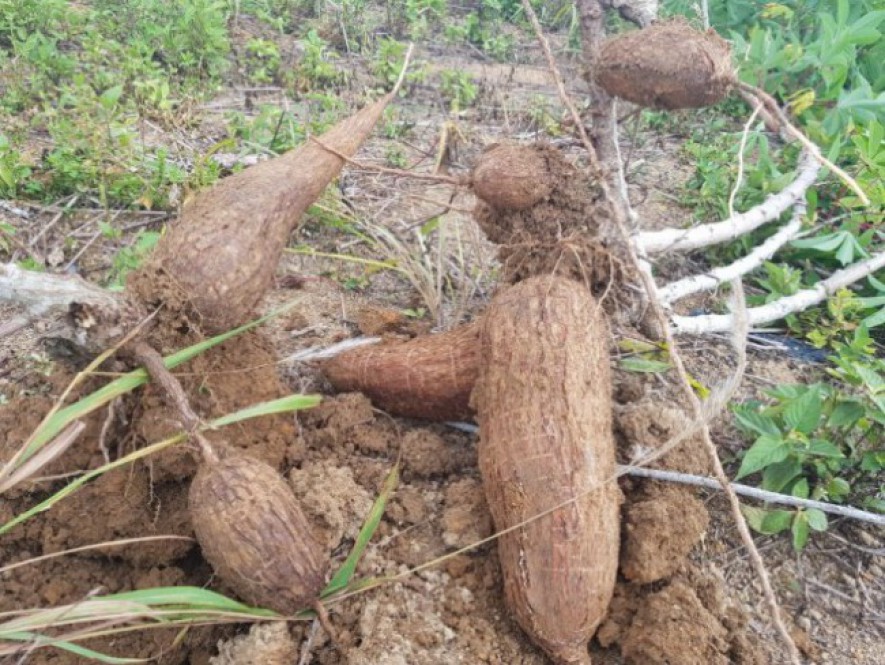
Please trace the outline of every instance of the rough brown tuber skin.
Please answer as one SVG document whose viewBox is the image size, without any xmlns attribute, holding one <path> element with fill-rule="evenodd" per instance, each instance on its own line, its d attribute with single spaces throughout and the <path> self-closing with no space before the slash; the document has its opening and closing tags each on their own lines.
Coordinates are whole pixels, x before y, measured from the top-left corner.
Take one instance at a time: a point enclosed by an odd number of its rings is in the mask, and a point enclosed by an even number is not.
<svg viewBox="0 0 885 665">
<path fill-rule="evenodd" d="M 469 400 L 478 371 L 479 356 L 478 329 L 477 324 L 468 324 L 444 333 L 415 338 L 406 342 L 363 347 L 346 352 L 324 363 L 322 369 L 328 380 L 338 392 L 363 392 L 375 406 L 394 415 L 437 421 L 463 420 L 472 416 Z"/>
<path fill-rule="evenodd" d="M 520 210 L 532 207 L 549 195 L 554 187 L 543 153 L 531 146 L 504 144 L 494 144 L 485 150 L 474 167 L 471 180 L 474 194 L 494 208 L 502 210 Z"/>
<path fill-rule="evenodd" d="M 205 333 L 218 333 L 248 322 L 256 305 L 271 286 L 276 267 L 290 235 L 305 212 L 342 168 L 344 160 L 316 143 L 310 142 L 283 155 L 248 168 L 223 180 L 210 189 L 200 193 L 184 207 L 180 220 L 170 227 L 144 266 L 129 276 L 128 289 L 150 305 L 187 300 L 201 318 L 197 323 Z M 346 156 L 352 156 L 369 135 L 392 96 L 387 95 L 336 125 L 321 137 L 323 144 Z"/>
<path fill-rule="evenodd" d="M 602 44 L 593 69 L 594 80 L 610 94 L 645 107 L 666 109 L 697 108 L 715 104 L 725 96 L 737 80 L 731 62 L 729 45 L 715 31 L 699 32 L 682 20 L 677 19 L 655 24 L 642 30 L 627 32 L 607 40 Z"/>
<path fill-rule="evenodd" d="M 257 460 L 232 454 L 215 461 L 204 461 L 193 480 L 189 493 L 189 508 L 197 538 L 204 556 L 220 578 L 248 603 L 289 615 L 312 606 L 317 600 L 324 584 L 329 558 L 313 535 L 309 524 L 287 484 L 271 466 Z"/>
<path fill-rule="evenodd" d="M 480 373 L 472 398 L 480 423 L 479 464 L 488 503 L 498 532 L 510 528 L 576 496 L 577 501 L 499 537 L 498 546 L 507 603 L 522 629 L 559 664 L 590 664 L 587 645 L 606 613 L 613 591 L 618 566 L 620 493 L 615 478 L 615 447 L 612 431 L 612 401 L 608 351 L 608 328 L 600 308 L 583 286 L 570 280 L 546 276 L 531 278 L 507 289 L 493 300 L 482 321 L 480 333 L 481 352 Z"/>
</svg>

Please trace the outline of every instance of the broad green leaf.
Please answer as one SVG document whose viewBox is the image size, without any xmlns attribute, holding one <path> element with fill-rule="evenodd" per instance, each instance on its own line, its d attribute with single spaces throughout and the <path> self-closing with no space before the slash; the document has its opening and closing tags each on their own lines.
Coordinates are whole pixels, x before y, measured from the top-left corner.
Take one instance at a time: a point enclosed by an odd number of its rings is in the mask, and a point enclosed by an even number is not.
<svg viewBox="0 0 885 665">
<path fill-rule="evenodd" d="M 100 97 L 100 104 L 106 109 L 110 110 L 116 105 L 123 92 L 123 87 L 121 83 L 108 89 L 103 92 Z"/>
<path fill-rule="evenodd" d="M 796 513 L 791 529 L 793 538 L 793 546 L 796 551 L 801 551 L 807 542 L 809 534 L 809 525 L 805 513 L 800 511 L 801 512 Z"/>
<path fill-rule="evenodd" d="M 844 453 L 835 445 L 827 440 L 819 439 L 815 439 L 810 442 L 806 453 L 836 459 L 841 459 L 845 457 Z"/>
<path fill-rule="evenodd" d="M 827 426 L 835 428 L 852 426 L 864 415 L 865 410 L 862 404 L 852 401 L 840 401 L 833 410 L 827 422 Z"/>
<path fill-rule="evenodd" d="M 736 478 L 739 479 L 756 472 L 772 464 L 784 461 L 790 455 L 790 447 L 780 436 L 762 435 L 757 440 L 745 454 Z"/>
<path fill-rule="evenodd" d="M 781 433 L 773 419 L 754 410 L 737 407 L 734 409 L 735 417 L 740 425 L 749 430 L 762 435 L 768 435 L 777 436 Z"/>
<path fill-rule="evenodd" d="M 802 477 L 792 486 L 791 492 L 792 496 L 802 499 L 807 499 L 809 495 L 809 484 L 807 478 Z"/>
<path fill-rule="evenodd" d="M 844 478 L 834 477 L 826 484 L 826 491 L 828 496 L 834 499 L 838 499 L 843 498 L 849 494 L 851 490 L 850 484 Z"/>
<path fill-rule="evenodd" d="M 810 508 L 805 511 L 807 518 L 808 525 L 815 531 L 825 531 L 828 526 L 828 520 L 826 514 L 821 510 L 814 508 Z"/>
<path fill-rule="evenodd" d="M 802 465 L 797 459 L 791 458 L 778 463 L 767 466 L 764 470 L 762 484 L 763 489 L 774 492 L 780 492 L 802 472 Z"/>
<path fill-rule="evenodd" d="M 763 522 L 768 513 L 766 510 L 759 508 L 741 504 L 741 510 L 749 526 L 756 532 L 761 532 Z"/>
<path fill-rule="evenodd" d="M 779 533 L 789 528 L 793 517 L 793 511 L 785 510 L 773 510 L 767 512 L 761 523 L 760 528 L 757 530 L 761 533 L 771 535 Z"/>
<path fill-rule="evenodd" d="M 817 428 L 821 416 L 822 404 L 820 395 L 814 387 L 810 387 L 807 391 L 797 399 L 789 404 L 784 411 L 784 422 L 792 429 L 808 435 Z"/>
</svg>

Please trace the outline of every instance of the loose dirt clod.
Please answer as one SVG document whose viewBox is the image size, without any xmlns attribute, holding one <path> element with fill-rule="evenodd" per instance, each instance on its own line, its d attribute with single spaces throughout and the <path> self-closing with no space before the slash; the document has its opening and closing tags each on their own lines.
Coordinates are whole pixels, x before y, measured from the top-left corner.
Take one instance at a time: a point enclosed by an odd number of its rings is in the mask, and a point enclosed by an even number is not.
<svg viewBox="0 0 885 665">
<path fill-rule="evenodd" d="M 189 504 L 195 532 L 205 557 L 219 576 L 249 603 L 288 614 L 310 607 L 317 599 L 324 583 L 329 561 L 286 483 L 272 467 L 253 459 L 230 455 L 216 461 L 204 460 L 190 487 Z"/>
<path fill-rule="evenodd" d="M 488 502 L 497 530 L 505 530 L 576 497 L 575 501 L 499 538 L 498 545 L 507 603 L 519 624 L 558 664 L 590 664 L 587 645 L 606 612 L 615 583 L 619 543 L 619 490 L 614 483 L 615 455 L 611 423 L 611 382 L 607 350 L 608 330 L 600 309 L 583 285 L 560 277 L 534 277 L 510 288 L 494 299 L 481 324 L 481 370 L 473 396 L 480 424 L 479 465 Z"/>
<path fill-rule="evenodd" d="M 704 107 L 717 103 L 725 96 L 737 80 L 731 62 L 729 45 L 715 31 L 699 32 L 683 20 L 678 19 L 655 24 L 645 29 L 628 32 L 606 40 L 602 45 L 593 67 L 593 76 L 596 82 L 610 94 L 649 108 L 675 109 Z"/>
</svg>

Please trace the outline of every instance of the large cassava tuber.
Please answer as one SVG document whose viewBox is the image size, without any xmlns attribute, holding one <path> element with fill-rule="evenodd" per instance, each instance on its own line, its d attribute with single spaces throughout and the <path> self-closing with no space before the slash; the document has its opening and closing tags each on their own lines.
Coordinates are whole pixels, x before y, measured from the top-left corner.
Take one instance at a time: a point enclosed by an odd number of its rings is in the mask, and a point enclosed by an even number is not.
<svg viewBox="0 0 885 665">
<path fill-rule="evenodd" d="M 729 45 L 715 31 L 699 32 L 682 19 L 658 23 L 643 29 L 628 32 L 606 40 L 601 46 L 593 67 L 593 76 L 596 83 L 610 94 L 645 107 L 668 109 L 707 107 L 720 101 L 737 81 L 731 62 Z"/>
<path fill-rule="evenodd" d="M 309 525 L 289 487 L 273 468 L 257 460 L 231 454 L 220 459 L 205 459 L 192 482 L 189 494 L 189 507 L 195 532 L 204 556 L 221 579 L 246 601 L 254 605 L 289 615 L 314 605 L 323 587 L 329 559 L 312 533 Z"/>
<path fill-rule="evenodd" d="M 466 419 L 472 415 L 469 402 L 478 370 L 479 349 L 477 324 L 468 324 L 444 333 L 421 337 L 405 342 L 358 348 L 336 356 L 323 365 L 323 373 L 338 392 L 361 392 L 371 399 L 374 405 L 392 414 L 408 417 L 440 421 Z"/>
<path fill-rule="evenodd" d="M 314 142 L 310 142 L 283 155 L 248 168 L 198 195 L 184 207 L 180 220 L 170 227 L 144 266 L 130 277 L 128 287 L 149 304 L 185 300 L 197 311 L 201 328 L 207 333 L 217 333 L 247 322 L 257 304 L 272 284 L 273 275 L 289 236 L 304 213 L 342 168 L 345 160 Z M 351 156 L 367 138 L 391 98 L 387 95 L 336 125 L 321 137 L 322 143 L 341 155 Z"/>
<path fill-rule="evenodd" d="M 502 536 L 497 540 L 507 603 L 520 625 L 558 664 L 590 664 L 587 644 L 605 615 L 613 592 L 618 562 L 620 492 L 615 482 L 615 449 L 612 431 L 612 402 L 608 350 L 608 328 L 600 308 L 584 286 L 565 278 L 534 277 L 507 289 L 493 300 L 480 325 L 480 372 L 472 398 L 480 423 L 479 463 L 488 504 L 497 530 L 503 531 L 576 497 L 575 501 Z"/>
</svg>

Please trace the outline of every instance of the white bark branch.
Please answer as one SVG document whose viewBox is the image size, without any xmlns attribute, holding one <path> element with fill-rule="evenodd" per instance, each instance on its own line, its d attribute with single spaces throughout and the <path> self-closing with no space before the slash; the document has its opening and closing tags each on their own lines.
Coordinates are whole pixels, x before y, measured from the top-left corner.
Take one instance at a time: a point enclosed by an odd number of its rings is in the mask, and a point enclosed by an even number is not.
<svg viewBox="0 0 885 665">
<path fill-rule="evenodd" d="M 742 276 L 756 268 L 769 259 L 785 244 L 796 237 L 801 231 L 802 218 L 806 207 L 804 201 L 797 201 L 792 218 L 788 224 L 747 255 L 729 265 L 712 269 L 708 273 L 690 276 L 659 288 L 658 295 L 662 302 L 668 305 L 684 297 L 700 291 L 715 289 L 721 284 Z"/>
<path fill-rule="evenodd" d="M 836 272 L 810 289 L 803 290 L 793 295 L 781 298 L 771 303 L 748 310 L 749 322 L 751 326 L 768 323 L 782 319 L 789 314 L 803 311 L 825 300 L 841 288 L 845 287 L 885 267 L 885 251 Z M 729 331 L 734 325 L 733 315 L 676 316 L 671 317 L 674 334 L 704 334 Z"/>
<path fill-rule="evenodd" d="M 54 309 L 65 309 L 74 303 L 86 304 L 107 307 L 115 307 L 121 302 L 118 295 L 96 286 L 76 276 L 63 276 L 24 270 L 13 264 L 0 264 L 0 300 L 24 306 L 32 315 L 43 315 Z"/>
<path fill-rule="evenodd" d="M 799 498 L 763 490 L 735 483 L 728 483 L 737 494 L 766 502 L 803 508 L 814 508 L 824 512 L 879 525 L 885 527 L 885 515 L 872 513 L 847 506 L 843 506 L 825 502 Z M 618 466 L 619 474 L 642 477 L 658 480 L 693 485 L 716 490 L 723 489 L 717 479 L 676 472 L 632 466 Z"/>
<path fill-rule="evenodd" d="M 808 188 L 814 183 L 820 168 L 819 164 L 808 151 L 803 151 L 800 159 L 796 178 L 784 189 L 753 208 L 723 221 L 699 226 L 688 229 L 668 229 L 638 233 L 634 238 L 637 246 L 647 254 L 652 254 L 676 250 L 683 251 L 701 248 L 733 240 L 748 233 L 766 223 L 776 219 L 804 196 Z"/>
</svg>

